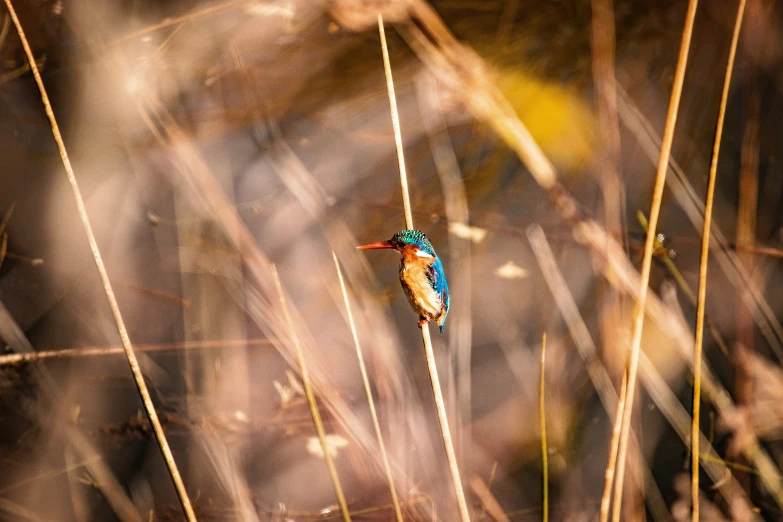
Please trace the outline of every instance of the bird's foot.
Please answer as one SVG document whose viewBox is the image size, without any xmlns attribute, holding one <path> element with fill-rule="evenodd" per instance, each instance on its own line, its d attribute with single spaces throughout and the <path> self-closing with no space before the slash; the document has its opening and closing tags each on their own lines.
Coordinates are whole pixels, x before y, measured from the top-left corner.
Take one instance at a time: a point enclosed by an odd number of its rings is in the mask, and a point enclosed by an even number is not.
<svg viewBox="0 0 783 522">
<path fill-rule="evenodd" d="M 420 318 L 422 319 L 418 322 L 418 327 L 421 328 L 429 322 L 429 319 L 424 318 Z"/>
</svg>

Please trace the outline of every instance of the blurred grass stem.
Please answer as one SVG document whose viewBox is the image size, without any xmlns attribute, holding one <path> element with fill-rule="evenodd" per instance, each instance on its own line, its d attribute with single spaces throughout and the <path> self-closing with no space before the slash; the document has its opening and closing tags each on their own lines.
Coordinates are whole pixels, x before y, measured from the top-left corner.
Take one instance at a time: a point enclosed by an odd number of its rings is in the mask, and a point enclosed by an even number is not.
<svg viewBox="0 0 783 522">
<path fill-rule="evenodd" d="M 620 398 L 619 408 L 624 404 L 618 451 L 617 467 L 613 508 L 613 522 L 619 522 L 621 515 L 622 498 L 627 452 L 639 361 L 642 332 L 645 314 L 645 306 L 648 290 L 656 232 L 675 129 L 695 18 L 698 0 L 689 0 L 678 60 L 675 73 L 657 169 L 650 212 L 649 226 L 647 231 L 641 273 L 640 292 L 634 314 L 633 331 L 628 364 L 628 384 L 625 396 Z"/>
<path fill-rule="evenodd" d="M 73 194 L 79 216 L 90 246 L 91 252 L 119 334 L 132 374 L 165 462 L 174 485 L 187 520 L 193 522 L 197 520 L 185 487 L 170 448 L 147 387 L 132 345 L 90 223 L 85 204 L 72 167 L 46 90 L 32 51 L 11 0 L 4 0 L 20 39 L 41 96 L 41 100 L 50 123 L 52 132 Z"/>
<path fill-rule="evenodd" d="M 85 347 L 17 353 L 12 353 L 0 355 L 0 367 L 36 363 L 50 359 L 65 359 L 75 357 L 93 357 L 124 354 L 123 346 L 87 346 Z M 243 348 L 265 346 L 270 347 L 274 341 L 264 338 L 252 338 L 248 339 L 237 339 L 189 341 L 169 343 L 137 344 L 133 348 L 138 352 L 157 352 L 208 349 Z"/>
<path fill-rule="evenodd" d="M 691 492 L 692 512 L 692 522 L 699 522 L 699 433 L 701 390 L 701 367 L 706 296 L 708 261 L 710 241 L 710 231 L 717 169 L 727 102 L 738 41 L 743 18 L 746 0 L 740 0 L 731 43 L 724 79 L 711 160 L 705 206 L 700 258 L 696 321 L 693 373 L 694 377 L 692 434 Z"/>
<path fill-rule="evenodd" d="M 623 401 L 619 401 L 617 404 L 610 443 L 608 461 L 604 477 L 604 487 L 601 501 L 599 518 L 600 522 L 606 522 L 609 518 L 611 498 L 611 491 L 614 486 L 614 482 L 619 445 L 620 430 L 625 404 Z M 619 398 L 624 397 L 627 391 L 628 373 L 624 370 L 619 394 Z"/>
<path fill-rule="evenodd" d="M 378 418 L 367 372 L 348 295 L 344 280 L 338 259 L 334 251 L 332 251 L 334 261 L 344 301 L 362 379 L 369 407 L 374 429 L 377 437 L 383 465 L 390 491 L 394 508 L 396 520 L 402 522 L 403 518 L 402 513 L 389 462 L 383 437 Z"/>
<path fill-rule="evenodd" d="M 276 266 L 272 263 L 271 270 L 275 286 L 278 293 L 280 303 L 294 348 L 302 379 L 303 386 L 313 421 L 325 460 L 335 491 L 344 522 L 350 522 L 351 520 L 337 471 L 330 453 L 323 425 L 312 388 L 302 348 L 298 338 L 277 271 Z"/>
<path fill-rule="evenodd" d="M 449 428 L 447 415 L 430 336 L 429 323 L 422 326 L 421 331 L 425 352 L 441 434 L 445 449 L 454 491 L 457 502 L 461 522 L 470 522 L 470 517 L 460 475 L 453 442 Z M 402 195 L 405 215 L 406 228 L 413 229 L 413 224 L 407 178 L 398 113 L 391 68 L 382 15 L 378 13 L 378 25 L 392 121 L 395 137 Z"/>
<path fill-rule="evenodd" d="M 546 429 L 545 390 L 546 341 L 547 341 L 546 331 L 542 336 L 541 363 L 539 410 L 540 421 L 541 441 L 542 472 L 543 518 L 543 522 L 548 522 L 549 518 L 548 456 Z"/>
</svg>

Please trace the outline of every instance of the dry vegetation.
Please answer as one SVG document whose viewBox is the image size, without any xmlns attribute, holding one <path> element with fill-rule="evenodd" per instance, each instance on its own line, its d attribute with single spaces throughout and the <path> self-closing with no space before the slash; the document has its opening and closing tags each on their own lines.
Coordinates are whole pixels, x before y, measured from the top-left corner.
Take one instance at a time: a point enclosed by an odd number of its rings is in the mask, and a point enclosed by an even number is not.
<svg viewBox="0 0 783 522">
<path fill-rule="evenodd" d="M 0 520 L 234 520 L 251 521 L 384 520 L 629 520 L 779 520 L 783 518 L 783 344 L 781 274 L 783 228 L 780 135 L 781 6 L 770 0 L 728 1 L 532 0 L 226 0 L 222 2 L 7 0 L 0 10 L 0 352 Z M 446 267 L 453 299 L 445 336 L 420 332 L 397 283 L 397 261 L 390 256 L 365 256 L 354 247 L 414 225 L 430 235 Z"/>
</svg>

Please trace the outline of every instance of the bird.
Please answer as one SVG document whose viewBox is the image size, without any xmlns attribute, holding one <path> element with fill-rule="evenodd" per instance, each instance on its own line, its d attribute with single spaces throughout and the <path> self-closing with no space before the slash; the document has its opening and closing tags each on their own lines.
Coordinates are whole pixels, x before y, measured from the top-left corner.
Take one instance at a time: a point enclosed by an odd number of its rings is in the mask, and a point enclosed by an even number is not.
<svg viewBox="0 0 783 522">
<path fill-rule="evenodd" d="M 362 245 L 356 248 L 364 250 L 373 249 L 394 249 L 402 255 L 399 272 L 400 283 L 412 308 L 419 316 L 418 327 L 423 328 L 429 321 L 436 320 L 442 335 L 444 331 L 446 318 L 450 307 L 450 294 L 442 262 L 436 253 L 428 237 L 422 231 L 407 229 L 396 233 L 391 239 Z"/>
</svg>

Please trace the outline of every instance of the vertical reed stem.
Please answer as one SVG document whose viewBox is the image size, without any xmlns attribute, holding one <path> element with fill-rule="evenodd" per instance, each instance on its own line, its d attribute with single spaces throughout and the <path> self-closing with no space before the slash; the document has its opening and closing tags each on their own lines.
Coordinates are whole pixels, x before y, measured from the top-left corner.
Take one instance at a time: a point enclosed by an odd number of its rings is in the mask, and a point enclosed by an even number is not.
<svg viewBox="0 0 783 522">
<path fill-rule="evenodd" d="M 689 0 L 679 55 L 672 88 L 657 169 L 650 212 L 649 226 L 647 231 L 641 273 L 641 284 L 639 296 L 634 313 L 633 332 L 630 355 L 628 363 L 628 382 L 626 394 L 619 401 L 624 404 L 618 451 L 617 474 L 615 484 L 613 522 L 620 521 L 625 469 L 640 353 L 640 348 L 652 260 L 653 249 L 664 189 L 679 107 L 698 0 Z"/>
<path fill-rule="evenodd" d="M 79 187 L 50 101 L 32 51 L 11 0 L 4 0 L 11 18 L 19 36 L 40 94 L 41 99 L 73 194 L 78 214 L 87 238 L 93 259 L 95 264 L 131 371 L 141 399 L 181 504 L 184 513 L 188 522 L 196 522 L 196 516 L 158 416 L 142 373 L 116 298 L 94 235 L 84 201 Z"/>
<path fill-rule="evenodd" d="M 691 442 L 692 446 L 691 485 L 692 521 L 699 522 L 699 452 L 701 381 L 701 366 L 705 310 L 710 233 L 715 185 L 719 155 L 727 102 L 736 52 L 746 1 L 740 0 L 731 43 L 724 79 L 711 160 L 705 206 L 699 273 L 694 356 L 694 382 L 692 427 Z"/>
<path fill-rule="evenodd" d="M 421 329 L 422 337 L 436 408 L 440 429 L 448 463 L 454 491 L 458 506 L 461 522 L 470 522 L 470 517 L 460 475 L 452 438 L 450 432 L 446 410 L 439 379 L 429 331 L 429 324 L 425 324 Z M 413 220 L 411 211 L 409 194 L 397 105 L 382 15 L 378 14 L 378 25 L 392 121 L 395 137 L 405 218 L 406 228 L 413 229 Z"/>
<path fill-rule="evenodd" d="M 609 450 L 608 462 L 605 472 L 603 493 L 600 508 L 599 522 L 607 522 L 610 513 L 611 493 L 614 483 L 617 460 L 621 423 L 624 412 L 625 403 L 620 400 L 617 404 Z M 618 397 L 621 398 L 625 396 L 627 389 L 627 380 L 628 372 L 624 371 L 621 385 Z"/>
<path fill-rule="evenodd" d="M 344 522 L 350 522 L 351 520 L 337 471 L 331 456 L 326 439 L 325 432 L 312 388 L 302 348 L 298 338 L 292 318 L 289 311 L 276 267 L 273 263 L 271 269 L 275 286 L 279 296 L 279 300 L 295 351 L 302 379 L 305 394 L 324 457 L 334 488 Z"/>
<path fill-rule="evenodd" d="M 543 508 L 543 522 L 548 522 L 549 518 L 549 496 L 548 473 L 548 454 L 546 428 L 545 401 L 545 383 L 546 345 L 547 337 L 545 331 L 542 336 L 541 364 L 540 387 L 539 414 L 540 418 L 541 442 L 542 472 Z"/>
<path fill-rule="evenodd" d="M 378 419 L 374 401 L 366 368 L 359 340 L 358 335 L 340 265 L 334 251 L 332 251 L 334 261 L 347 313 L 348 320 L 352 335 L 365 392 L 368 402 L 373 425 L 379 445 L 383 465 L 391 495 L 397 522 L 403 522 L 403 517 L 396 489 L 381 430 Z"/>
</svg>

